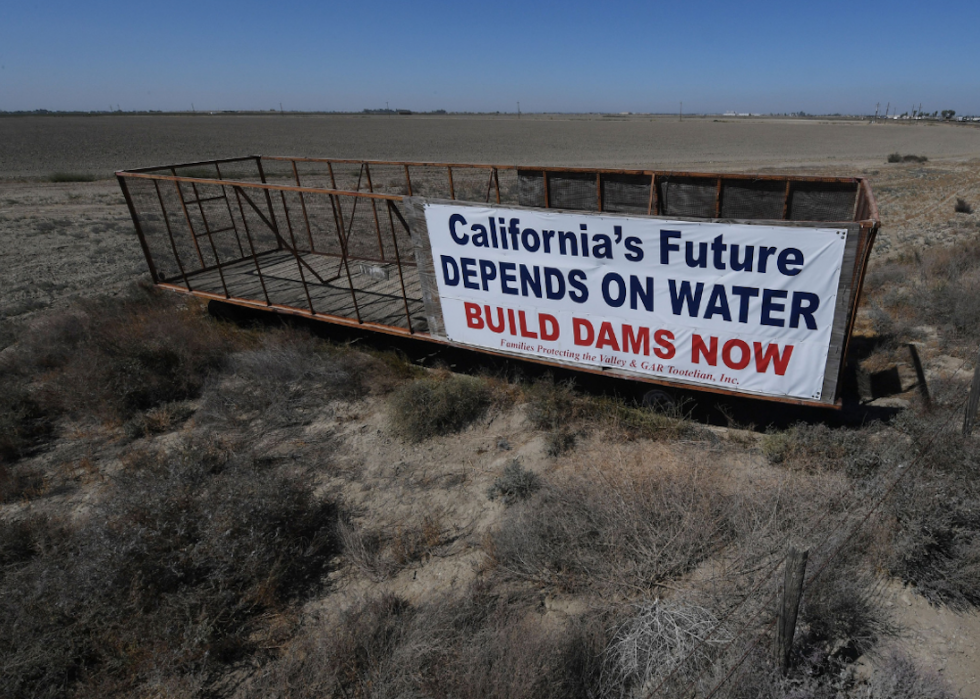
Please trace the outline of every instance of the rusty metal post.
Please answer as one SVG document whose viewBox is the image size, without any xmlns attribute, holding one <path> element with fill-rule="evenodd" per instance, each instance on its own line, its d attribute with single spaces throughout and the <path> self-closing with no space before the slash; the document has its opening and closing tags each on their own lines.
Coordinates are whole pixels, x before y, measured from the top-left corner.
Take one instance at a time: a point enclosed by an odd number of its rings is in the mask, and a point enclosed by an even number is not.
<svg viewBox="0 0 980 699">
<path fill-rule="evenodd" d="M 550 208 L 549 199 L 549 190 L 548 175 L 547 171 L 542 171 L 543 180 L 544 200 L 544 208 Z"/>
<path fill-rule="evenodd" d="M 285 196 L 285 192 L 280 190 L 283 208 L 288 230 L 293 247 L 293 251 L 297 261 L 297 268 L 299 272 L 300 278 L 305 294 L 307 298 L 311 314 L 315 316 L 316 314 L 305 277 L 303 266 L 300 262 L 300 258 L 296 249 L 296 245 L 295 236 L 291 224 L 288 207 Z"/>
<path fill-rule="evenodd" d="M 970 437 L 976 418 L 977 412 L 980 405 L 980 355 L 978 355 L 975 365 L 974 373 L 968 400 L 964 416 L 964 420 L 962 432 L 964 437 Z"/>
<path fill-rule="evenodd" d="M 176 247 L 175 241 L 170 224 L 168 212 L 167 213 L 160 189 L 158 180 L 153 180 L 156 191 L 163 215 L 165 225 L 171 244 L 173 253 L 182 277 L 189 291 L 193 290 L 188 278 Z"/>
<path fill-rule="evenodd" d="M 454 183 L 453 178 L 452 167 L 447 167 L 448 179 L 449 186 L 450 190 L 450 197 L 453 201 L 456 199 L 455 194 Z"/>
<path fill-rule="evenodd" d="M 715 206 L 715 218 L 721 218 L 722 196 L 722 184 L 723 180 L 719 177 L 717 181 L 716 199 Z"/>
<path fill-rule="evenodd" d="M 495 166 L 493 169 L 493 174 L 496 192 L 496 197 L 498 206 L 501 202 L 499 182 L 498 170 Z"/>
<path fill-rule="evenodd" d="M 932 406 L 931 399 L 929 392 L 923 367 L 916 347 L 914 343 L 908 343 L 908 347 L 916 374 L 917 378 L 917 386 L 926 410 L 931 410 Z"/>
<path fill-rule="evenodd" d="M 602 194 L 601 177 L 601 173 L 597 171 L 596 174 L 596 185 L 597 207 L 597 211 L 602 212 L 603 210 Z"/>
<path fill-rule="evenodd" d="M 376 230 L 377 240 L 380 257 L 383 262 L 385 261 L 385 256 L 382 241 L 376 201 L 372 198 L 371 202 Z M 373 194 L 374 193 L 372 180 L 368 163 L 365 162 L 364 165 L 369 192 Z"/>
<path fill-rule="evenodd" d="M 791 192 L 791 180 L 787 179 L 785 188 L 783 209 L 782 218 L 784 220 L 788 220 L 790 198 Z"/>
<path fill-rule="evenodd" d="M 406 230 L 410 234 L 407 224 L 391 200 L 386 200 L 387 204 L 391 234 L 396 258 L 396 262 L 402 291 L 404 306 L 409 332 L 414 334 L 407 298 L 407 293 L 404 278 L 402 265 L 399 252 L 395 230 L 393 224 L 392 209 Z"/>
<path fill-rule="evenodd" d="M 119 183 L 136 229 L 137 235 L 149 269 L 152 281 L 156 283 L 162 280 L 156 270 L 136 209 L 124 177 L 117 175 L 117 179 Z"/>
<path fill-rule="evenodd" d="M 218 272 L 226 298 L 230 298 L 230 294 L 227 286 L 219 256 L 203 206 L 200 193 L 195 183 L 191 183 L 192 189 L 200 212 L 202 217 L 202 221 L 215 259 L 215 267 Z M 186 204 L 184 205 L 189 227 L 191 224 L 189 216 L 187 215 Z"/>
<path fill-rule="evenodd" d="M 300 201 L 310 246 L 310 252 L 315 253 L 315 247 L 308 215 L 307 210 L 304 193 L 303 192 L 299 192 Z M 302 187 L 299 176 L 296 161 L 292 160 L 291 162 L 297 187 Z"/>
<path fill-rule="evenodd" d="M 202 271 L 207 267 L 202 254 L 198 243 L 197 236 L 193 228 L 179 182 L 175 180 L 173 182 L 187 223 L 190 236 L 200 263 Z M 170 168 L 174 177 L 177 177 L 175 168 Z"/>
<path fill-rule="evenodd" d="M 407 187 L 408 195 L 413 197 L 413 191 L 408 164 L 404 165 L 404 169 Z"/>
<path fill-rule="evenodd" d="M 233 185 L 232 187 L 238 204 L 250 249 L 252 257 L 260 283 L 262 289 L 268 306 L 272 306 L 257 257 L 253 241 L 250 232 L 241 199 L 242 192 L 240 191 L 240 187 Z"/>
<path fill-rule="evenodd" d="M 356 317 L 359 323 L 363 322 L 360 315 L 354 287 L 349 267 L 349 258 L 346 243 L 341 233 L 340 237 L 342 260 L 345 269 Z M 333 194 L 329 196 L 338 198 L 337 205 L 337 209 L 341 209 L 341 205 L 339 201 L 339 195 Z"/>
<path fill-rule="evenodd" d="M 232 229 L 234 231 L 236 242 L 240 252 L 240 259 L 245 259 L 246 256 L 242 245 L 241 238 L 229 199 L 227 196 L 226 186 L 222 185 L 221 187 L 223 196 L 225 200 Z M 224 179 L 221 173 L 219 164 L 215 161 L 215 165 L 219 181 Z"/>
</svg>

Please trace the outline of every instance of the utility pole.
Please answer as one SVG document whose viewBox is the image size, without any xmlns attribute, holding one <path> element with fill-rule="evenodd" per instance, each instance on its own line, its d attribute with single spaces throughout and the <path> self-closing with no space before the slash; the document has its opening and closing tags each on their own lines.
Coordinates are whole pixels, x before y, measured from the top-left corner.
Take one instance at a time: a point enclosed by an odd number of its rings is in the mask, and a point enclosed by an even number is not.
<svg viewBox="0 0 980 699">
<path fill-rule="evenodd" d="M 681 100 L 679 110 L 679 121 L 682 121 L 683 115 L 683 103 Z"/>
<path fill-rule="evenodd" d="M 518 119 L 522 118 L 521 117 L 521 114 L 520 105 L 519 101 L 517 101 L 517 107 Z"/>
<path fill-rule="evenodd" d="M 885 118 L 886 119 L 887 119 L 890 106 L 890 102 L 889 101 L 886 107 Z"/>
</svg>

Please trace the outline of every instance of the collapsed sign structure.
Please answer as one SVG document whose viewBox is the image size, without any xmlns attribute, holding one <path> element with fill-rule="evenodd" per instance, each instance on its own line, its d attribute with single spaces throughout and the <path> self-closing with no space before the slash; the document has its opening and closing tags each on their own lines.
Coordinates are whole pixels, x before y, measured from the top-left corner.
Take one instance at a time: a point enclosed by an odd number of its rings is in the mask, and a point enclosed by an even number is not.
<svg viewBox="0 0 980 699">
<path fill-rule="evenodd" d="M 315 158 L 247 156 L 117 172 L 154 284 L 215 301 L 303 316 L 327 322 L 640 381 L 810 405 L 839 406 L 844 364 L 867 263 L 880 221 L 870 185 L 864 178 L 729 174 L 468 164 L 392 162 Z"/>
<path fill-rule="evenodd" d="M 424 209 L 446 339 L 466 345 L 588 366 L 613 367 L 643 375 L 767 395 L 819 400 L 822 392 L 847 233 L 846 229 L 806 228 L 661 220 L 624 216 L 426 203 Z"/>
</svg>

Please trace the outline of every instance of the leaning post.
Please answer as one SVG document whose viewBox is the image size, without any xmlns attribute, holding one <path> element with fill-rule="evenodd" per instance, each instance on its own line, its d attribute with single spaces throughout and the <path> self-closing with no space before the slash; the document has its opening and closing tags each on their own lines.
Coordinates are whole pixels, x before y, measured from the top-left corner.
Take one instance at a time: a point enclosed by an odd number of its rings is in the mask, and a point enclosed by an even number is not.
<svg viewBox="0 0 980 699">
<path fill-rule="evenodd" d="M 801 598 L 808 552 L 791 547 L 786 557 L 784 587 L 778 614 L 774 650 L 775 659 L 784 675 L 787 672 Z"/>
<path fill-rule="evenodd" d="M 975 365 L 973 378 L 964 417 L 963 430 L 963 436 L 968 437 L 971 435 L 980 403 L 980 353 L 978 355 Z"/>
</svg>

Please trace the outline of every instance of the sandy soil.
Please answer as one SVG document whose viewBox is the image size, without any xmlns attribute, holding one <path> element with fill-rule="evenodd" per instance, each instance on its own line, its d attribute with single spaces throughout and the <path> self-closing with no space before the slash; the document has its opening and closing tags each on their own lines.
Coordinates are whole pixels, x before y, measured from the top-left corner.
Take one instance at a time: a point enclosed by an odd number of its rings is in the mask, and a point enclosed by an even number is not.
<svg viewBox="0 0 980 699">
<path fill-rule="evenodd" d="M 613 166 L 698 167 L 722 170 L 775 169 L 800 173 L 862 174 L 871 178 L 881 210 L 882 228 L 871 265 L 922 247 L 980 235 L 980 214 L 954 214 L 953 201 L 962 196 L 980 212 L 980 129 L 969 127 L 774 120 L 741 122 L 703 120 L 555 118 L 292 117 L 124 117 L 2 118 L 0 127 L 0 325 L 62 304 L 75 295 L 112 293 L 146 272 L 125 204 L 114 180 L 61 184 L 39 181 L 53 172 L 87 172 L 106 177 L 115 169 L 249 153 L 366 157 L 374 158 Z M 479 532 L 486 529 L 485 489 L 504 462 L 515 457 L 534 470 L 548 469 L 541 442 L 528 432 L 516 410 L 459 438 L 438 440 L 421 451 L 386 441 L 375 407 L 361 406 L 362 413 L 338 416 L 323 428 L 343 431 L 348 467 L 363 470 L 361 491 L 348 493 L 353 502 L 383 502 L 395 517 L 413 520 L 433 512 L 453 530 L 442 555 L 418 569 L 405 570 L 388 584 L 405 596 L 454 586 L 473 576 Z M 896 589 L 886 602 L 894 605 L 906 645 L 927 665 L 944 671 L 962 697 L 978 696 L 980 623 L 975 615 L 934 609 L 909 590 Z M 885 164 L 887 154 L 895 151 L 929 156 L 927 164 Z M 943 373 L 947 358 L 926 356 L 927 371 Z M 557 609 L 569 602 L 548 602 Z"/>
</svg>

